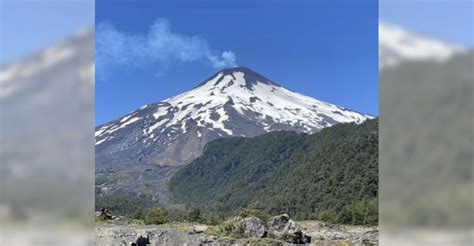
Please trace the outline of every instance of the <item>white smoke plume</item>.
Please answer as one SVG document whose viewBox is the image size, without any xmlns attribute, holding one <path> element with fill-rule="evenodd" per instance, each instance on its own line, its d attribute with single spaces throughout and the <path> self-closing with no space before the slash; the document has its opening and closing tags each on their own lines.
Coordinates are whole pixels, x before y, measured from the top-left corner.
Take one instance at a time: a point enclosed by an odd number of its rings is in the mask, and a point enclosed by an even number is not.
<svg viewBox="0 0 474 246">
<path fill-rule="evenodd" d="M 211 49 L 206 39 L 197 35 L 186 35 L 173 32 L 170 22 L 166 19 L 162 18 L 158 18 L 153 23 L 146 34 L 134 34 L 119 30 L 115 26 L 108 22 L 102 22 L 97 25 L 96 34 L 96 62 L 97 70 L 105 76 L 110 70 L 123 67 L 152 66 L 158 66 L 157 69 L 162 70 L 173 64 L 179 63 L 203 61 L 207 62 L 215 68 L 236 67 L 236 55 L 231 51 L 224 51 L 219 55 L 214 53 Z"/>
</svg>

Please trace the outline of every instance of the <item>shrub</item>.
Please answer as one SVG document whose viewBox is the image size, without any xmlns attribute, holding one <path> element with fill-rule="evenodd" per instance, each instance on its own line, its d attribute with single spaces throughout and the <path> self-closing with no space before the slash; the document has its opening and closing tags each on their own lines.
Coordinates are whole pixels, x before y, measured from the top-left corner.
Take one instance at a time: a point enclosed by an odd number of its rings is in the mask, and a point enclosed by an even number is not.
<svg viewBox="0 0 474 246">
<path fill-rule="evenodd" d="M 252 203 L 246 208 L 241 209 L 240 213 L 238 214 L 243 218 L 251 217 L 255 217 L 259 218 L 265 225 L 267 223 L 270 217 L 270 215 L 264 211 L 260 204 L 257 202 L 253 202 L 255 203 Z"/>
<path fill-rule="evenodd" d="M 218 225 L 224 222 L 225 218 L 222 216 L 212 212 L 205 215 L 202 221 L 202 223 L 204 223 L 208 225 Z"/>
<path fill-rule="evenodd" d="M 338 221 L 338 216 L 337 212 L 336 212 L 332 210 L 325 210 L 321 212 L 316 216 L 315 216 L 317 220 L 320 220 L 329 223 L 337 223 Z"/>
<path fill-rule="evenodd" d="M 163 207 L 160 207 L 152 209 L 144 218 L 144 223 L 148 225 L 153 224 L 164 224 L 170 222 L 170 219 L 168 211 L 164 208 Z"/>
<path fill-rule="evenodd" d="M 364 198 L 363 200 L 357 201 L 352 204 L 345 206 L 339 214 L 337 221 L 348 224 L 363 225 L 367 224 L 372 225 L 377 224 L 378 220 L 378 208 L 377 199 L 373 198 Z"/>
<path fill-rule="evenodd" d="M 169 212 L 169 216 L 171 221 L 183 222 L 187 220 L 187 212 L 183 210 L 179 209 L 169 209 L 168 212 Z"/>
<path fill-rule="evenodd" d="M 225 221 L 221 224 L 217 226 L 210 227 L 206 232 L 206 233 L 217 236 L 222 239 L 233 239 L 240 238 L 242 235 L 241 225 L 242 217 L 234 217 Z"/>
<path fill-rule="evenodd" d="M 136 209 L 132 216 L 132 219 L 139 220 L 143 220 L 145 217 L 146 213 L 144 208 L 141 207 Z"/>
<path fill-rule="evenodd" d="M 197 207 L 193 207 L 192 209 L 188 211 L 187 218 L 189 221 L 194 222 L 199 222 L 201 223 L 203 219 L 201 209 Z"/>
</svg>

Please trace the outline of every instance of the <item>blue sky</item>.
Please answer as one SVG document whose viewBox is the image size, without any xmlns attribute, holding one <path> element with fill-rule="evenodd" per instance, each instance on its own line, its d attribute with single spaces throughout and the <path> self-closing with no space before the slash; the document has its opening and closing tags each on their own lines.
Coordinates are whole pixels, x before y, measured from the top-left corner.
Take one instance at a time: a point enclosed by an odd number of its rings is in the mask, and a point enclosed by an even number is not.
<svg viewBox="0 0 474 246">
<path fill-rule="evenodd" d="M 218 57 L 225 51 L 234 51 L 237 65 L 248 66 L 289 88 L 311 96 L 360 111 L 378 115 L 377 86 L 373 80 L 374 71 L 370 69 L 369 63 L 374 63 L 374 54 L 362 50 L 374 46 L 373 39 L 364 36 L 372 36 L 373 24 L 376 19 L 372 10 L 362 10 L 361 2 L 344 4 L 339 1 L 318 2 L 312 4 L 301 1 L 297 4 L 285 4 L 283 0 L 254 3 L 246 0 L 238 1 L 217 1 L 207 0 L 192 4 L 188 1 L 180 0 L 166 3 L 157 0 L 154 7 L 142 0 L 130 1 L 126 4 L 117 0 L 111 1 L 97 0 L 97 22 L 107 20 L 119 30 L 129 33 L 145 34 L 155 19 L 161 17 L 168 19 L 174 33 L 190 36 L 199 35 L 205 39 L 213 54 Z M 34 1 L 12 0 L 2 0 L 0 6 L 0 64 L 8 63 L 59 41 L 80 29 L 94 24 L 94 0 L 38 0 Z M 144 104 L 158 101 L 189 89 L 217 70 L 210 62 L 201 59 L 191 62 L 175 63 L 163 70 L 163 64 L 143 70 L 122 67 L 107 80 L 96 82 L 97 91 L 96 124 L 111 120 Z M 473 47 L 473 2 L 469 0 L 434 0 L 402 1 L 380 0 L 380 18 L 385 21 L 425 35 L 452 43 Z M 367 5 L 374 5 L 373 1 L 361 0 Z M 358 25 L 366 26 L 367 30 L 359 30 Z M 361 56 L 365 56 L 365 62 L 360 64 Z M 364 39 L 370 40 L 364 46 Z"/>
<path fill-rule="evenodd" d="M 407 1 L 379 0 L 379 15 L 381 20 L 388 23 L 392 23 L 417 33 L 452 44 L 467 47 L 474 47 L 474 0 L 427 0 Z"/>
<path fill-rule="evenodd" d="M 360 1 L 356 3 L 344 1 L 202 1 L 195 3 L 188 1 L 113 1 L 97 0 L 96 5 L 96 25 L 97 29 L 96 44 L 96 124 L 104 123 L 148 103 L 157 102 L 193 88 L 221 68 L 212 62 L 212 57 L 226 63 L 221 56 L 223 52 L 233 52 L 236 65 L 249 67 L 289 89 L 329 102 L 373 115 L 378 115 L 377 29 L 378 17 L 378 6 L 375 0 Z M 167 40 L 178 40 L 179 45 L 164 45 L 153 48 L 146 45 L 149 41 L 161 44 L 160 36 Z M 146 34 L 159 17 L 158 24 L 162 29 Z M 183 58 L 178 49 L 185 49 L 189 51 Z M 205 47 L 201 55 L 195 47 Z M 193 38 L 201 41 L 192 42 Z"/>
<path fill-rule="evenodd" d="M 0 0 L 0 64 L 4 64 L 18 59 L 49 46 L 86 27 L 93 27 L 94 23 L 94 0 L 37 0 L 33 1 L 17 0 Z"/>
</svg>

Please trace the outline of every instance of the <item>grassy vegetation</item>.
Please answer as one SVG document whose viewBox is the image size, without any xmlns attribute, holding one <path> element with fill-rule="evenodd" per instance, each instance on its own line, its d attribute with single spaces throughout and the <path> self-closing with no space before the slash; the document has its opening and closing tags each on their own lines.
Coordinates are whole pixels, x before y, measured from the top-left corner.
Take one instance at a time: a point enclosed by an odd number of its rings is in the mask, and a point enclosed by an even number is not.
<svg viewBox="0 0 474 246">
<path fill-rule="evenodd" d="M 277 245 L 281 244 L 282 245 L 286 243 L 286 242 L 280 240 L 269 238 L 250 238 L 239 241 L 239 243 L 242 245 L 264 246 L 271 245 Z"/>
<path fill-rule="evenodd" d="M 242 208 L 239 214 L 239 216 L 243 218 L 252 217 L 256 217 L 260 219 L 264 224 L 267 224 L 268 220 L 270 219 L 271 215 L 264 211 L 263 207 L 258 202 L 254 202 L 247 207 L 246 208 Z"/>
<path fill-rule="evenodd" d="M 215 226 L 210 227 L 206 232 L 208 234 L 217 236 L 221 239 L 223 240 L 227 240 L 239 238 L 242 234 L 241 228 L 241 224 L 242 217 L 237 216 L 226 220 L 220 224 Z"/>
<path fill-rule="evenodd" d="M 155 224 L 156 225 L 168 223 L 171 221 L 170 218 L 168 211 L 165 208 L 161 207 L 151 209 L 145 216 L 144 219 L 144 223 L 147 225 Z"/>
</svg>

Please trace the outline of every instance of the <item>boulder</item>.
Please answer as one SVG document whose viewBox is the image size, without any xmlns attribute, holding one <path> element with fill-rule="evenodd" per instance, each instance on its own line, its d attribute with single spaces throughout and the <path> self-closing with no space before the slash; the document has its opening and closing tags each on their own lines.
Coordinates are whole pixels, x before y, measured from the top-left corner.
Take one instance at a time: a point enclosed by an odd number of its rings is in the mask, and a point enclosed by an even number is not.
<svg viewBox="0 0 474 246">
<path fill-rule="evenodd" d="M 201 233 L 205 232 L 208 228 L 208 226 L 204 225 L 197 225 L 193 227 L 193 232 L 198 234 Z"/>
<path fill-rule="evenodd" d="M 300 227 L 292 220 L 290 219 L 286 224 L 283 231 L 286 234 L 292 234 L 298 231 L 300 231 Z"/>
<path fill-rule="evenodd" d="M 306 244 L 311 243 L 311 237 L 305 234 L 300 228 L 294 221 L 290 219 L 287 223 L 283 231 L 283 235 L 282 239 L 287 242 L 297 244 Z"/>
<path fill-rule="evenodd" d="M 334 232 L 330 238 L 332 240 L 347 240 L 349 239 L 348 235 L 344 234 L 346 233 L 339 232 L 335 232 L 335 234 Z"/>
<path fill-rule="evenodd" d="M 131 244 L 133 246 L 145 246 L 150 245 L 150 241 L 148 237 L 149 236 L 139 236 L 136 241 Z"/>
<path fill-rule="evenodd" d="M 243 219 L 241 223 L 241 227 L 244 239 L 245 238 L 249 238 L 253 237 L 257 238 L 261 238 L 265 236 L 265 228 L 261 220 L 255 217 L 250 217 Z"/>
<path fill-rule="evenodd" d="M 289 220 L 289 216 L 286 214 L 282 214 L 280 215 L 274 216 L 270 218 L 267 224 L 268 228 L 268 232 L 270 237 L 279 238 L 283 236 L 283 232 L 285 227 Z"/>
<path fill-rule="evenodd" d="M 272 217 L 268 222 L 268 233 L 270 237 L 277 239 L 281 239 L 285 241 L 290 243 L 303 244 L 311 242 L 311 237 L 305 234 L 295 222 L 289 218 L 288 214 L 282 214 Z"/>
<path fill-rule="evenodd" d="M 211 243 L 217 240 L 217 237 L 215 236 L 201 236 L 203 237 L 199 237 L 198 240 L 201 243 L 206 244 Z"/>
</svg>

